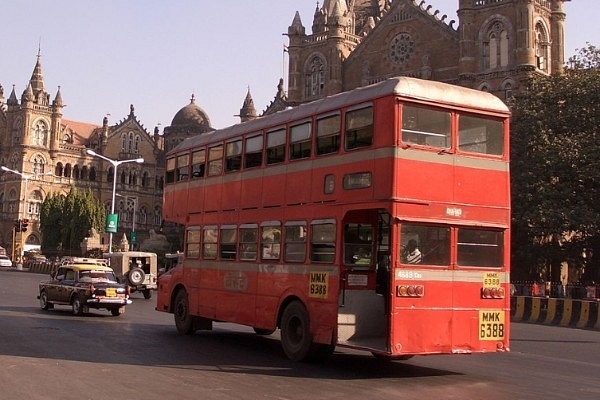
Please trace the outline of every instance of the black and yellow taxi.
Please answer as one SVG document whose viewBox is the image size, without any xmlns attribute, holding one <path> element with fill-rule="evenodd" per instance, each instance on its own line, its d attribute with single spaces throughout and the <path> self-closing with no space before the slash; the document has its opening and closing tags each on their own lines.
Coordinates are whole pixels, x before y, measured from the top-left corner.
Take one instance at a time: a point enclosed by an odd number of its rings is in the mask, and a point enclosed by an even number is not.
<svg viewBox="0 0 600 400">
<path fill-rule="evenodd" d="M 128 285 L 119 283 L 113 269 L 102 262 L 76 261 L 62 263 L 57 270 L 50 273 L 51 279 L 39 283 L 39 299 L 42 310 L 53 309 L 55 305 L 71 305 L 73 314 L 80 315 L 89 312 L 89 309 L 106 309 L 115 317 L 125 312 L 125 306 L 132 303 Z"/>
</svg>

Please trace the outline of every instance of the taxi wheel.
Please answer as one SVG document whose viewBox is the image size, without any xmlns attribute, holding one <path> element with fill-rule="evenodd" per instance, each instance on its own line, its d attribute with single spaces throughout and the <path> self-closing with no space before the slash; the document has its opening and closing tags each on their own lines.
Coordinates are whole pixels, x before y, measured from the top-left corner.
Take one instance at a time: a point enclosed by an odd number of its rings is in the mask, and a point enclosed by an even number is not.
<svg viewBox="0 0 600 400">
<path fill-rule="evenodd" d="M 53 308 L 53 304 L 49 303 L 48 300 L 48 296 L 46 291 L 44 290 L 40 292 L 40 306 L 42 310 L 47 310 Z"/>
<path fill-rule="evenodd" d="M 71 301 L 72 311 L 74 315 L 82 315 L 83 313 L 83 305 L 79 296 L 80 295 L 75 295 Z"/>
<path fill-rule="evenodd" d="M 130 271 L 129 272 L 128 279 L 132 286 L 136 286 L 141 284 L 143 283 L 145 278 L 145 274 L 143 270 L 140 268 L 135 268 Z"/>
<path fill-rule="evenodd" d="M 124 307 L 119 307 L 117 308 L 112 308 L 110 311 L 112 316 L 118 316 L 124 313 Z"/>
</svg>

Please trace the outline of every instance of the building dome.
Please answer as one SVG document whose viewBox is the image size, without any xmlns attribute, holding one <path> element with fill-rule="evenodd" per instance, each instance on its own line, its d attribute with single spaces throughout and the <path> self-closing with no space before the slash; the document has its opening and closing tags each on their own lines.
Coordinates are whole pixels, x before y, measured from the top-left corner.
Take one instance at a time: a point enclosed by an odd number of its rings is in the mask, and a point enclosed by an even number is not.
<svg viewBox="0 0 600 400">
<path fill-rule="evenodd" d="M 182 126 L 195 126 L 210 127 L 211 125 L 208 116 L 200 107 L 195 104 L 195 99 L 193 95 L 192 96 L 190 103 L 178 111 L 175 115 L 171 123 L 171 127 Z"/>
</svg>

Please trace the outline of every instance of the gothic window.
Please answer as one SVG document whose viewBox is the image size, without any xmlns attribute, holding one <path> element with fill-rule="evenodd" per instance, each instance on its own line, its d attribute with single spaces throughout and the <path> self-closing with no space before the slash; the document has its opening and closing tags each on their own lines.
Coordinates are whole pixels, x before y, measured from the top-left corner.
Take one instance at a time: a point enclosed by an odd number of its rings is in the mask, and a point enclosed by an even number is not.
<svg viewBox="0 0 600 400">
<path fill-rule="evenodd" d="M 128 135 L 128 139 L 127 150 L 125 151 L 130 152 L 132 152 L 134 148 L 133 143 L 133 136 L 134 136 L 133 132 L 129 132 Z"/>
<path fill-rule="evenodd" d="M 125 184 L 126 182 L 126 176 L 125 171 L 122 171 L 121 173 L 120 182 L 121 184 Z"/>
<path fill-rule="evenodd" d="M 147 224 L 147 216 L 148 212 L 146 207 L 145 206 L 141 206 L 143 207 L 140 207 L 138 215 L 139 215 L 139 219 L 138 221 L 140 224 L 145 225 Z"/>
<path fill-rule="evenodd" d="M 314 56 L 309 63 L 308 70 L 305 77 L 305 97 L 312 97 L 321 95 L 324 93 L 325 79 L 325 66 L 323 61 L 320 56 Z"/>
<path fill-rule="evenodd" d="M 537 23 L 535 26 L 535 47 L 536 67 L 540 70 L 545 72 L 549 72 L 549 63 L 550 43 L 547 32 L 542 23 Z"/>
<path fill-rule="evenodd" d="M 71 164 L 66 164 L 65 168 L 64 169 L 64 177 L 70 178 L 72 174 L 72 169 Z"/>
<path fill-rule="evenodd" d="M 47 144 L 48 130 L 48 126 L 44 120 L 38 120 L 35 124 L 33 130 L 33 145 L 42 146 L 46 146 Z"/>
<path fill-rule="evenodd" d="M 121 136 L 122 146 L 121 151 L 123 152 L 127 152 L 127 137 L 125 133 L 124 132 Z"/>
<path fill-rule="evenodd" d="M 93 182 L 96 181 L 96 171 L 95 167 L 90 167 L 89 178 L 89 180 Z"/>
<path fill-rule="evenodd" d="M 402 32 L 395 36 L 391 41 L 389 47 L 389 57 L 392 62 L 400 65 L 404 64 L 408 61 L 415 50 L 416 45 L 415 41 L 408 32 Z"/>
<path fill-rule="evenodd" d="M 15 190 L 14 189 L 9 192 L 8 199 L 9 202 L 7 211 L 10 213 L 13 213 L 20 208 L 18 206 L 17 194 Z"/>
<path fill-rule="evenodd" d="M 4 193 L 0 193 L 0 212 L 3 212 L 4 210 Z"/>
<path fill-rule="evenodd" d="M 139 154 L 140 143 L 140 139 L 141 140 L 139 135 L 136 135 L 135 140 L 134 153 Z"/>
<path fill-rule="evenodd" d="M 119 201 L 117 204 L 117 211 L 119 215 L 118 219 L 124 222 L 128 221 L 128 215 L 126 211 L 125 206 L 123 201 Z"/>
<path fill-rule="evenodd" d="M 149 179 L 148 172 L 144 172 L 142 176 L 142 187 L 146 189 L 147 187 L 148 189 L 148 185 Z"/>
<path fill-rule="evenodd" d="M 489 68 L 491 69 L 508 66 L 509 59 L 508 33 L 503 23 L 499 22 L 495 22 L 492 26 L 482 44 L 482 57 L 485 69 Z"/>
<path fill-rule="evenodd" d="M 505 100 L 508 100 L 512 98 L 513 96 L 513 84 L 510 82 L 505 82 L 503 85 L 504 94 L 505 96 Z"/>
<path fill-rule="evenodd" d="M 63 176 L 63 166 L 61 162 L 59 162 L 56 164 L 55 171 L 55 175 L 60 177 Z"/>
<path fill-rule="evenodd" d="M 43 198 L 42 193 L 38 190 L 34 190 L 28 197 L 27 208 L 27 212 L 28 216 L 39 216 L 42 202 L 43 202 Z"/>
<path fill-rule="evenodd" d="M 86 166 L 84 166 L 81 168 L 80 179 L 84 180 L 88 180 L 88 174 L 89 176 L 88 167 Z"/>
<path fill-rule="evenodd" d="M 154 225 L 156 226 L 160 226 L 162 221 L 161 216 L 161 211 L 160 206 L 155 206 L 154 213 Z"/>
<path fill-rule="evenodd" d="M 22 122 L 21 118 L 17 118 L 13 126 L 12 135 L 14 144 L 18 144 L 21 142 L 22 132 Z"/>
<path fill-rule="evenodd" d="M 74 179 L 80 180 L 80 169 L 78 165 L 75 165 L 73 168 L 73 175 Z"/>
<path fill-rule="evenodd" d="M 33 170 L 34 174 L 43 174 L 44 172 L 45 161 L 43 157 L 40 155 L 38 155 L 34 157 L 33 162 Z"/>
<path fill-rule="evenodd" d="M 108 170 L 107 175 L 107 182 L 113 182 L 114 176 L 114 167 L 110 167 Z"/>
</svg>

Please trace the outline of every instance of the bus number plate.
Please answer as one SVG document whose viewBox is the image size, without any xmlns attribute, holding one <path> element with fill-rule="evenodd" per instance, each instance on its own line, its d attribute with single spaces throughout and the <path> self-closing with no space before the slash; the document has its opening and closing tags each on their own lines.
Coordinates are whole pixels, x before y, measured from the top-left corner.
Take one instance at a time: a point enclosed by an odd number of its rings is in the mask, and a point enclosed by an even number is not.
<svg viewBox="0 0 600 400">
<path fill-rule="evenodd" d="M 479 310 L 479 340 L 502 340 L 505 336 L 505 315 L 504 311 L 498 310 Z"/>
<path fill-rule="evenodd" d="M 309 297 L 326 299 L 328 296 L 329 272 L 310 272 L 309 293 Z"/>
</svg>

